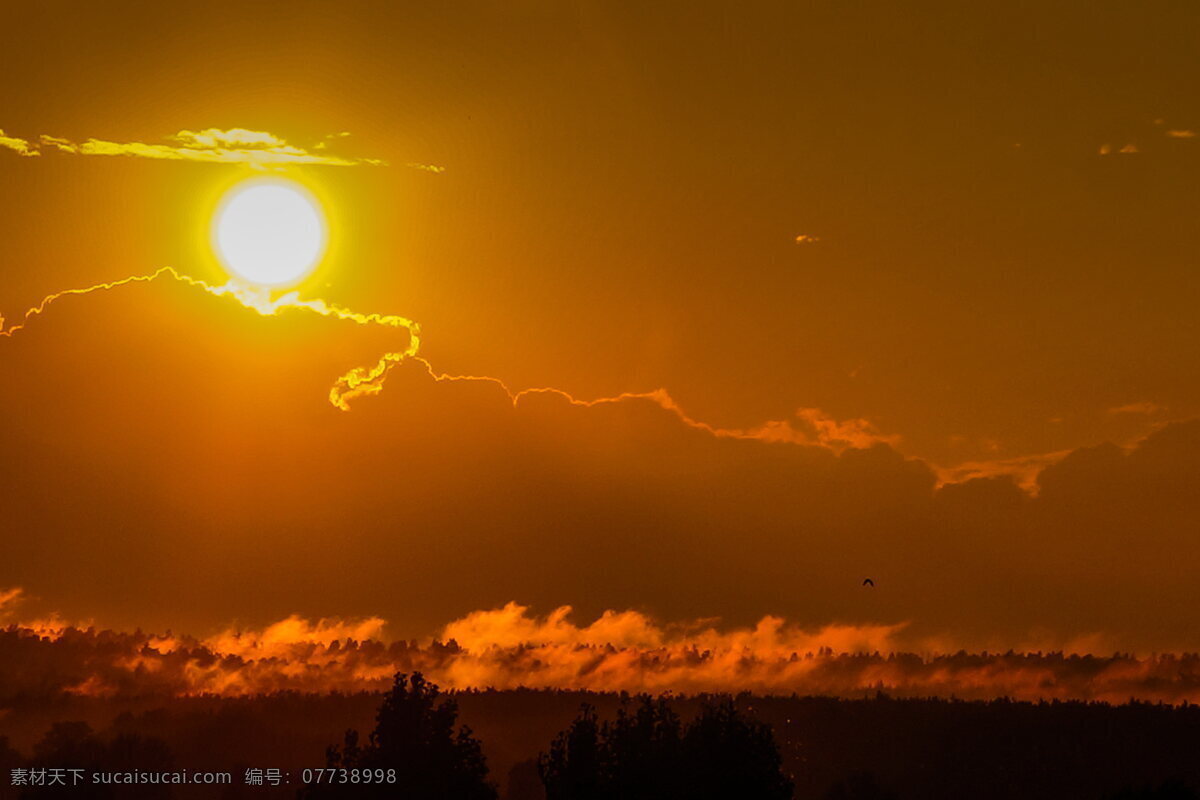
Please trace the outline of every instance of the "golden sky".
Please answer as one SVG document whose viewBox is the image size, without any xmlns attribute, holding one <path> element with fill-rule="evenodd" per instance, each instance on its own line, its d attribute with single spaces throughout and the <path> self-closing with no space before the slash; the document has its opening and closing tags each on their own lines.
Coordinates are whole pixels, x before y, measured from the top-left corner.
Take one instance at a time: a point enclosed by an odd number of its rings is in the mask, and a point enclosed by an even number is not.
<svg viewBox="0 0 1200 800">
<path fill-rule="evenodd" d="M 0 493 L 0 582 L 71 616 L 119 625 L 216 627 L 301 615 L 383 615 L 401 632 L 428 632 L 456 617 L 516 600 L 541 610 L 635 608 L 668 620 L 719 616 L 746 625 L 771 612 L 803 624 L 909 622 L 909 630 L 979 644 L 1101 633 L 1128 647 L 1200 648 L 1192 578 L 1200 558 L 1198 299 L 1200 75 L 1194 55 L 1200 15 L 1191 4 L 983 4 L 683 3 L 214 3 L 163 11 L 158 4 L 49 3 L 6 6 L 0 38 L 0 305 L 6 330 L 48 295 L 174 268 L 155 279 L 55 300 L 0 346 L 0 440 L 7 458 Z M 220 287 L 228 278 L 209 247 L 208 226 L 223 192 L 259 167 L 296 179 L 320 199 L 329 222 L 330 251 L 298 296 L 356 314 L 397 314 L 405 324 L 366 324 L 300 307 L 267 317 L 176 275 Z M 420 355 L 391 368 L 382 393 L 328 402 L 339 376 L 412 349 L 407 320 L 420 324 Z"/>
</svg>

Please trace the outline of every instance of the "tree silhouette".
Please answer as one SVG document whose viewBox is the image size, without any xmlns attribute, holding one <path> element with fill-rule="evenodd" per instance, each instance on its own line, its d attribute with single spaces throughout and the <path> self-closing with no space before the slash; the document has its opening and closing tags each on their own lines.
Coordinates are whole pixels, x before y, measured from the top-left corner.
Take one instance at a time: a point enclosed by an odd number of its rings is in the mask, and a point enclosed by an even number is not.
<svg viewBox="0 0 1200 800">
<path fill-rule="evenodd" d="M 1181 781 L 1172 780 L 1167 781 L 1156 787 L 1146 787 L 1139 789 L 1128 788 L 1114 795 L 1110 796 L 1109 800 L 1196 800 L 1200 795 Z"/>
<path fill-rule="evenodd" d="M 360 744 L 357 730 L 346 731 L 342 747 L 331 746 L 327 751 L 327 767 L 351 773 L 355 770 L 395 770 L 395 782 L 342 782 L 340 772 L 334 776 L 334 782 L 313 785 L 307 794 L 314 798 L 351 796 L 359 798 L 403 797 L 407 800 L 496 800 L 496 788 L 487 781 L 488 770 L 480 743 L 466 725 L 456 728 L 458 712 L 457 703 L 444 695 L 418 671 L 410 676 L 403 673 L 396 674 L 393 686 L 378 709 L 375 726 L 366 745 Z"/>
<path fill-rule="evenodd" d="M 23 766 L 23 760 L 20 753 L 11 746 L 7 736 L 0 735 L 0 776 L 5 776 L 9 775 L 12 768 Z"/>
<path fill-rule="evenodd" d="M 681 721 L 663 697 L 656 700 L 644 695 L 632 715 L 624 706 L 618 709 L 616 720 L 604 727 L 606 747 L 604 766 L 610 795 L 633 800 L 653 800 L 657 798 L 681 796 L 683 788 L 683 746 Z"/>
<path fill-rule="evenodd" d="M 171 751 L 163 740 L 134 733 L 121 733 L 109 738 L 99 737 L 85 721 L 61 721 L 55 723 L 34 747 L 31 766 L 49 769 L 78 769 L 88 773 L 96 771 L 115 772 L 162 772 L 174 769 Z M 105 800 L 121 795 L 121 787 L 105 784 L 82 783 L 76 786 L 72 777 L 71 784 L 61 786 L 48 784 L 26 788 L 21 793 L 22 799 L 49 796 L 67 796 Z M 138 785 L 138 796 L 153 800 L 171 797 L 171 787 L 161 784 Z"/>
<path fill-rule="evenodd" d="M 851 773 L 844 779 L 835 784 L 825 795 L 825 800 L 895 800 L 895 794 L 886 791 L 880 787 L 873 773 L 866 771 L 856 771 Z"/>
<path fill-rule="evenodd" d="M 642 696 L 632 714 L 623 704 L 613 722 L 598 723 L 594 711 L 586 704 L 568 729 L 559 734 L 538 761 L 547 800 L 644 800 L 668 797 L 683 800 L 714 800 L 733 797 L 749 800 L 789 800 L 794 789 L 781 771 L 782 760 L 769 725 L 743 717 L 729 698 L 706 701 L 699 716 L 685 728 L 665 698 Z"/>
<path fill-rule="evenodd" d="M 551 744 L 549 754 L 539 755 L 538 767 L 546 792 L 546 800 L 599 800 L 604 797 L 601 775 L 601 750 L 600 729 L 593 707 L 584 703 L 579 715 L 566 730 L 559 733 Z"/>
<path fill-rule="evenodd" d="M 732 698 L 723 697 L 706 702 L 700 715 L 688 726 L 683 743 L 692 789 L 688 796 L 700 800 L 734 797 L 758 800 L 789 800 L 793 794 L 793 783 L 782 773 L 782 758 L 770 726 L 762 722 L 746 718 L 735 707 Z"/>
</svg>

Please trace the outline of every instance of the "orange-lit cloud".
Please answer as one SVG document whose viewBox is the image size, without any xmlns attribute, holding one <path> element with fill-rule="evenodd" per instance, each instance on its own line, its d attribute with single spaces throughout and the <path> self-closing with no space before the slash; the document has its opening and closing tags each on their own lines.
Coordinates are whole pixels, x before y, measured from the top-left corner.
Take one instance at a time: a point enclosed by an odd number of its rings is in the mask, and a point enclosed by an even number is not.
<svg viewBox="0 0 1200 800">
<path fill-rule="evenodd" d="M 766 441 L 776 441 L 800 444 L 817 444 L 837 450 L 848 448 L 868 448 L 878 444 L 898 445 L 901 440 L 899 434 L 881 434 L 870 420 L 859 418 L 838 420 L 818 408 L 800 408 L 795 413 L 796 420 L 771 421 L 749 432 L 748 436 Z"/>
<path fill-rule="evenodd" d="M 385 165 L 384 161 L 371 158 L 350 158 L 309 151 L 294 145 L 271 133 L 240 128 L 222 129 L 211 128 L 198 131 L 182 130 L 168 138 L 169 143 L 121 142 L 90 138 L 80 144 L 60 136 L 40 135 L 37 146 L 26 140 L 4 137 L 0 131 L 0 145 L 26 156 L 39 155 L 42 148 L 52 148 L 57 151 L 77 155 L 130 156 L 142 158 L 224 164 L 237 164 L 260 168 L 267 168 L 294 165 L 324 165 L 328 166 Z M 325 150 L 327 146 L 323 141 L 320 150 Z"/>
<path fill-rule="evenodd" d="M 294 614 L 259 631 L 242 631 L 230 629 L 205 640 L 204 644 L 215 652 L 251 659 L 288 658 L 292 646 L 313 644 L 327 646 L 343 640 L 379 640 L 386 621 L 377 617 L 351 621 L 321 619 L 313 623 Z"/>
<path fill-rule="evenodd" d="M 968 654 L 949 647 L 922 655 L 901 652 L 903 625 L 826 625 L 811 631 L 770 616 L 750 627 L 721 630 L 706 622 L 664 625 L 637 611 L 608 611 L 589 624 L 575 625 L 566 606 L 540 618 L 521 605 L 512 602 L 500 608 L 473 612 L 445 626 L 439 635 L 423 643 L 381 640 L 382 619 L 308 621 L 294 615 L 261 630 L 232 630 L 207 638 L 83 629 L 69 626 L 49 632 L 40 624 L 18 623 L 0 631 L 0 697 L 79 694 L 106 696 L 246 695 L 285 690 L 319 692 L 385 689 L 395 671 L 421 670 L 447 689 L 534 688 L 665 692 L 743 691 L 854 696 L 865 690 L 884 690 L 896 695 L 972 698 L 1071 699 L 1123 702 L 1131 698 L 1176 703 L 1200 698 L 1200 656 L 1102 656 L 1087 648 L 1106 644 L 1099 636 L 1063 644 L 1044 634 L 1036 651 Z M 38 664 L 34 682 L 22 664 Z"/>
<path fill-rule="evenodd" d="M 78 629 L 87 629 L 91 622 L 70 622 L 64 619 L 56 612 L 42 616 L 22 619 L 17 623 L 18 610 L 26 599 L 24 590 L 18 586 L 7 589 L 0 589 L 0 625 L 14 625 L 34 636 L 50 640 L 58 640 L 67 630 Z"/>
<path fill-rule="evenodd" d="M 1158 414 L 1166 410 L 1165 406 L 1149 401 L 1141 401 L 1126 404 L 1108 409 L 1107 413 L 1111 415 L 1129 414 L 1142 415 L 1153 415 Z"/>
<path fill-rule="evenodd" d="M 984 461 L 967 461 L 948 468 L 938 467 L 937 472 L 940 485 L 965 482 L 970 480 L 1003 477 L 1010 477 L 1021 488 L 1032 494 L 1036 493 L 1038 476 L 1042 470 L 1066 457 L 1070 451 L 1064 450 L 1054 452 L 1009 458 Z"/>
<path fill-rule="evenodd" d="M 23 591 L 21 588 L 17 587 L 3 590 L 0 590 L 0 619 L 5 618 L 11 611 L 13 607 L 21 598 Z"/>
<path fill-rule="evenodd" d="M 1187 139 L 1194 138 L 1196 135 L 1195 131 L 1187 129 L 1175 129 L 1166 131 L 1166 136 L 1173 138 Z"/>
<path fill-rule="evenodd" d="M 813 244 L 821 241 L 820 237 L 807 234 L 800 234 L 795 237 L 796 244 Z"/>
<path fill-rule="evenodd" d="M 753 440 L 766 442 L 825 447 L 837 452 L 850 448 L 868 448 L 878 444 L 896 445 L 903 439 L 899 434 L 881 434 L 872 422 L 863 418 L 839 420 L 818 408 L 801 408 L 796 411 L 794 420 L 771 420 L 749 428 L 722 428 L 694 419 L 674 400 L 666 389 L 661 388 L 647 392 L 626 392 L 618 395 L 588 400 L 577 399 L 562 390 L 545 387 L 532 388 L 515 391 L 498 379 L 484 376 L 449 375 L 435 372 L 431 364 L 423 359 L 416 359 L 426 366 L 430 376 L 439 381 L 471 381 L 492 383 L 501 388 L 516 406 L 524 399 L 544 395 L 560 397 L 575 406 L 590 407 L 633 401 L 647 401 L 674 415 L 687 427 L 706 432 L 718 438 Z"/>
</svg>

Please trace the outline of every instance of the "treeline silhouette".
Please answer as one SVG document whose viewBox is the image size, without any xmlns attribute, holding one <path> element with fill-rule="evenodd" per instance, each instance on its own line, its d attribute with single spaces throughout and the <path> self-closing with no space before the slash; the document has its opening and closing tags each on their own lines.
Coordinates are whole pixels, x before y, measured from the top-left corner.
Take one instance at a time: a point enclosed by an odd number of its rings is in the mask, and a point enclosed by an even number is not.
<svg viewBox="0 0 1200 800">
<path fill-rule="evenodd" d="M 154 797 L 296 798 L 303 768 L 396 768 L 397 782 L 374 791 L 358 786 L 309 785 L 311 797 L 499 798 L 503 800 L 626 797 L 711 797 L 790 797 L 800 800 L 1067 798 L 1114 800 L 1196 798 L 1200 780 L 1200 708 L 1194 705 L 1122 704 L 894 699 L 881 694 L 854 700 L 818 697 L 678 696 L 657 699 L 616 694 L 535 690 L 442 692 L 418 674 L 401 675 L 387 694 L 278 694 L 239 698 L 203 697 L 125 701 L 86 698 L 8 707 L 0 717 L 0 798 L 40 797 L 63 792 L 9 786 L 9 769 L 29 766 L 148 769 L 167 768 L 232 771 L 236 785 L 224 789 L 168 787 Z M 292 784 L 278 787 L 238 785 L 247 767 L 275 767 L 291 772 Z M 75 788 L 71 797 L 124 797 L 111 787 Z M 795 793 L 781 793 L 789 781 Z"/>
<path fill-rule="evenodd" d="M 1052 652 L 955 652 L 925 656 L 898 652 L 839 652 L 804 641 L 789 641 L 783 632 L 761 647 L 746 649 L 736 633 L 703 645 L 683 640 L 617 647 L 599 643 L 462 647 L 454 638 L 429 643 L 319 638 L 290 634 L 291 639 L 265 644 L 253 638 L 223 636 L 205 642 L 185 635 L 70 628 L 52 633 L 14 624 L 0 629 L 0 708 L 25 703 L 43 704 L 81 694 L 124 699 L 204 694 L 251 695 L 285 691 L 320 693 L 386 690 L 395 671 L 431 675 L 471 674 L 474 686 L 556 688 L 565 685 L 600 691 L 671 686 L 687 692 L 757 691 L 855 697 L 884 684 L 894 696 L 987 699 L 1002 696 L 1035 700 L 1043 697 L 1121 702 L 1130 697 L 1173 703 L 1200 698 L 1200 653 L 1166 653 L 1140 657 L 1121 652 L 1106 656 Z M 523 616 L 503 624 L 541 624 L 535 617 Z"/>
<path fill-rule="evenodd" d="M 81 770 L 85 779 L 95 772 L 127 772 L 150 771 L 161 772 L 176 769 L 169 745 L 160 738 L 125 732 L 106 737 L 98 734 L 84 721 L 66 721 L 55 723 L 33 749 L 32 760 L 25 760 L 9 746 L 6 738 L 0 737 L 0 784 L 4 784 L 9 796 L 24 798 L 63 797 L 107 799 L 134 794 L 148 800 L 164 800 L 173 796 L 170 786 L 142 784 L 135 789 L 118 787 L 108 784 L 76 783 L 76 778 L 65 770 Z M 12 770 L 21 768 L 65 771 L 59 779 L 45 778 L 40 785 L 28 785 L 29 779 L 18 779 Z"/>
<path fill-rule="evenodd" d="M 726 800 L 792 800 L 793 784 L 782 772 L 782 759 L 770 726 L 747 717 L 728 696 L 705 698 L 700 713 L 686 726 L 667 698 L 642 695 L 635 700 L 625 697 L 613 720 L 600 722 L 592 705 L 584 704 L 577 718 L 538 756 L 537 771 L 542 787 L 528 786 L 528 793 L 550 800 Z M 495 800 L 499 793 L 489 779 L 481 745 L 468 726 L 458 726 L 458 704 L 419 674 L 398 674 L 379 708 L 374 729 L 364 745 L 357 730 L 347 730 L 341 746 L 330 746 L 325 754 L 331 781 L 310 786 L 300 794 L 307 800 L 358 797 L 375 798 L 402 797 L 408 800 Z"/>
<path fill-rule="evenodd" d="M 748 800 L 789 800 L 793 795 L 793 783 L 781 772 L 782 758 L 769 725 L 748 718 L 735 707 L 731 698 L 707 698 L 699 715 L 685 726 L 666 698 L 639 697 L 632 711 L 627 704 L 619 708 L 614 720 L 600 723 L 592 706 L 585 705 L 570 727 L 556 737 L 548 752 L 539 757 L 538 768 L 547 800 L 655 800 L 668 797 L 680 800 L 717 800 L 736 797 Z"/>
</svg>

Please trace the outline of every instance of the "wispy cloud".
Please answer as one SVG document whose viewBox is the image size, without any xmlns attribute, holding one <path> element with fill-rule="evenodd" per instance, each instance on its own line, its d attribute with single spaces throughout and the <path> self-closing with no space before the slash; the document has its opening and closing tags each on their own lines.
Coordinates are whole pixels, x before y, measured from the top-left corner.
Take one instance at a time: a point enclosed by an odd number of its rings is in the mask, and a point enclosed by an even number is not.
<svg viewBox="0 0 1200 800">
<path fill-rule="evenodd" d="M 22 588 L 16 587 L 17 588 L 0 589 L 0 619 L 2 619 L 20 599 L 23 593 Z"/>
<path fill-rule="evenodd" d="M 1193 138 L 1197 135 L 1196 132 L 1188 129 L 1174 129 L 1166 131 L 1166 136 L 1173 138 L 1189 139 Z"/>
<path fill-rule="evenodd" d="M 1022 489 L 1030 495 L 1036 495 L 1038 491 L 1038 476 L 1044 468 L 1060 461 L 1068 455 L 1070 451 L 1064 450 L 988 461 L 974 461 L 964 462 L 951 467 L 935 467 L 939 486 L 961 483 L 971 480 L 978 479 L 1009 477 Z"/>
<path fill-rule="evenodd" d="M 881 443 L 896 447 L 902 439 L 898 434 L 884 434 L 878 431 L 873 422 L 864 418 L 854 418 L 839 420 L 818 408 L 801 407 L 795 413 L 795 420 L 770 421 L 742 435 L 746 438 L 755 438 L 771 442 L 784 442 L 806 445 L 820 445 L 839 451 L 849 448 L 867 449 Z"/>
<path fill-rule="evenodd" d="M 807 234 L 800 234 L 795 237 L 796 244 L 813 244 L 820 241 L 820 237 Z"/>
<path fill-rule="evenodd" d="M 91 138 L 79 143 L 66 138 L 42 134 L 36 142 L 4 136 L 0 130 L 0 145 L 25 156 L 36 156 L 49 149 L 74 155 L 101 156 L 114 156 L 224 164 L 239 164 L 261 169 L 276 168 L 295 165 L 356 166 L 360 165 L 383 166 L 387 162 L 373 158 L 351 158 L 328 153 L 329 142 L 349 135 L 343 132 L 326 137 L 310 150 L 292 144 L 272 133 L 241 128 L 222 129 L 208 128 L 198 131 L 182 130 L 159 143 L 113 141 Z M 408 164 L 413 167 L 432 172 L 441 172 L 444 168 L 427 165 Z"/>
<path fill-rule="evenodd" d="M 4 131 L 0 128 L 0 147 L 13 150 L 22 156 L 30 157 L 40 155 L 40 152 L 28 141 L 23 139 L 7 136 Z"/>
<path fill-rule="evenodd" d="M 1166 410 L 1164 406 L 1150 401 L 1140 401 L 1126 404 L 1108 409 L 1107 413 L 1111 415 L 1128 414 L 1153 415 Z"/>
</svg>

